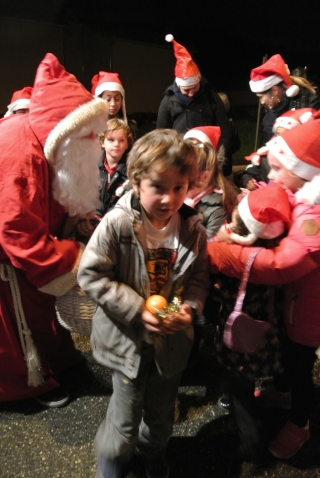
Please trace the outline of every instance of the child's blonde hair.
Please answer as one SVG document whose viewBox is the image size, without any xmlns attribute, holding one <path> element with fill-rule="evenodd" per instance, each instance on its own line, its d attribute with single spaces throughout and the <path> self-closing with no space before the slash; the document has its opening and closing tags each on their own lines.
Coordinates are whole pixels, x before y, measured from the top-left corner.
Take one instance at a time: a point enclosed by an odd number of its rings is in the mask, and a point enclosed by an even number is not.
<svg viewBox="0 0 320 478">
<path fill-rule="evenodd" d="M 205 186 L 211 185 L 218 189 L 222 189 L 222 205 L 230 217 L 237 202 L 237 194 L 235 190 L 231 185 L 224 177 L 220 169 L 216 150 L 210 143 L 201 143 L 193 146 L 197 154 L 198 174 L 207 171 L 211 172 L 211 176 L 208 182 Z"/>
<path fill-rule="evenodd" d="M 160 173 L 170 169 L 177 169 L 180 174 L 188 177 L 189 183 L 189 189 L 193 186 L 197 176 L 197 163 L 195 151 L 193 145 L 183 139 L 182 135 L 174 130 L 168 129 L 157 129 L 150 132 L 138 140 L 134 145 L 128 157 L 127 164 L 127 174 L 129 179 L 133 184 L 140 185 L 140 181 L 148 176 L 150 168 L 156 165 Z"/>
<path fill-rule="evenodd" d="M 98 138 L 102 146 L 105 139 L 108 139 L 112 132 L 118 129 L 123 129 L 125 133 L 127 140 L 129 149 L 131 147 L 133 143 L 133 139 L 130 127 L 128 125 L 126 122 L 118 118 L 114 118 L 109 120 L 108 120 L 106 124 L 106 130 L 103 132 L 98 134 Z"/>
</svg>

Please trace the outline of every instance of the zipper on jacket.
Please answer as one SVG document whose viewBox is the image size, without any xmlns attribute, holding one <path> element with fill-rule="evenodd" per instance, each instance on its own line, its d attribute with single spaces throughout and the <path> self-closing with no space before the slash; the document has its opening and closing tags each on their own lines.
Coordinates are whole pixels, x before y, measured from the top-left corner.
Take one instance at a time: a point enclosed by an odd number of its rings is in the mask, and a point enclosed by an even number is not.
<svg viewBox="0 0 320 478">
<path fill-rule="evenodd" d="M 293 308 L 294 310 L 295 301 L 297 298 L 297 294 L 293 293 L 291 299 L 289 315 L 289 323 L 292 324 L 293 322 Z"/>
</svg>

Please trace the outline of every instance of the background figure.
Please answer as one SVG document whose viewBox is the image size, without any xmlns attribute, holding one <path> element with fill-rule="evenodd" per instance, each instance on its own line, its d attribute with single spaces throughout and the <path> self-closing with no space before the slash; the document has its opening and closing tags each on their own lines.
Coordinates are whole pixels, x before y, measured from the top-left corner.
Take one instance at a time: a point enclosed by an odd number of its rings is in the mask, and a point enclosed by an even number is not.
<svg viewBox="0 0 320 478">
<path fill-rule="evenodd" d="M 246 290 L 242 311 L 255 319 L 267 322 L 271 325 L 264 346 L 255 354 L 244 354 L 230 350 L 223 342 L 223 337 L 226 321 L 234 309 L 241 281 L 219 274 L 215 277 L 216 287 L 212 289 L 222 303 L 219 322 L 214 341 L 217 358 L 220 364 L 229 371 L 229 382 L 228 389 L 232 404 L 231 408 L 238 426 L 241 452 L 244 456 L 253 458 L 260 454 L 260 447 L 259 432 L 254 420 L 255 412 L 255 381 L 260 378 L 283 372 L 284 333 L 282 321 L 282 292 L 281 288 L 270 285 L 248 283 Z M 252 192 L 243 198 L 233 213 L 231 224 L 227 225 L 229 229 L 228 240 L 237 243 L 269 248 L 276 247 L 290 226 L 291 209 L 287 194 L 280 185 L 274 183 L 269 186 Z M 224 228 L 218 232 L 217 238 L 223 241 L 226 233 Z"/>
<path fill-rule="evenodd" d="M 226 177 L 232 173 L 232 162 L 230 165 L 230 158 L 232 147 L 232 128 L 222 101 L 208 81 L 202 76 L 196 64 L 192 59 L 188 51 L 181 45 L 174 40 L 172 35 L 167 35 L 165 40 L 173 42 L 174 52 L 176 58 L 175 75 L 175 81 L 166 91 L 159 108 L 157 122 L 157 128 L 172 128 L 184 134 L 190 129 L 200 126 L 219 126 L 221 130 L 221 138 L 219 143 L 218 152 L 223 173 Z"/>
<path fill-rule="evenodd" d="M 100 97 L 107 103 L 109 110 L 109 114 L 108 119 L 117 118 L 121 119 L 129 124 L 134 142 L 138 136 L 138 129 L 135 122 L 127 119 L 125 100 L 125 91 L 118 73 L 100 71 L 98 74 L 94 75 L 91 81 L 92 85 L 92 94 L 96 97 Z"/>
<path fill-rule="evenodd" d="M 240 149 L 241 145 L 241 141 L 237 132 L 233 111 L 231 107 L 230 102 L 228 95 L 224 92 L 220 92 L 216 93 L 218 94 L 222 101 L 225 107 L 228 117 L 230 123 L 232 128 L 232 145 L 230 149 L 228 160 L 228 164 L 231 165 L 231 173 L 232 171 L 232 155 Z"/>
<path fill-rule="evenodd" d="M 119 199 L 125 192 L 131 188 L 130 182 L 128 180 L 126 171 L 127 167 L 126 162 L 127 154 L 132 145 L 133 141 L 130 128 L 127 123 L 117 118 L 113 118 L 107 122 L 107 126 L 106 130 L 98 135 L 101 144 L 103 149 L 98 163 L 100 175 L 101 186 L 99 199 L 101 204 L 96 210 L 96 215 L 95 219 L 82 219 L 77 225 L 77 232 L 86 239 L 90 237 L 99 221 L 103 216 L 115 206 Z"/>
<path fill-rule="evenodd" d="M 95 135 L 104 128 L 108 112 L 106 104 L 100 99 L 95 99 L 71 74 L 67 73 L 54 55 L 48 53 L 38 67 L 30 104 L 29 114 L 13 115 L 0 121 L 0 158 L 1 180 L 0 195 L 0 401 L 12 401 L 33 397 L 44 406 L 53 407 L 65 405 L 69 399 L 68 393 L 59 386 L 59 372 L 79 362 L 79 355 L 74 346 L 70 333 L 58 323 L 55 308 L 55 297 L 67 293 L 77 282 L 77 269 L 84 245 L 64 238 L 75 220 L 72 216 L 78 215 L 83 216 L 97 207 L 99 173 L 97 165 L 100 149 Z"/>
<path fill-rule="evenodd" d="M 288 110 L 308 107 L 312 107 L 317 111 L 320 107 L 320 99 L 316 94 L 315 89 L 308 80 L 302 77 L 295 76 L 291 76 L 288 67 L 280 55 L 276 54 L 260 66 L 251 70 L 250 79 L 249 83 L 251 91 L 255 93 L 266 110 L 262 123 L 264 143 L 267 143 L 273 135 L 272 129 L 276 118 Z"/>
<path fill-rule="evenodd" d="M 10 116 L 14 114 L 28 113 L 29 111 L 30 101 L 33 90 L 33 87 L 24 87 L 22 90 L 18 90 L 14 92 L 10 103 L 7 107 L 8 109 L 4 117 Z"/>
</svg>

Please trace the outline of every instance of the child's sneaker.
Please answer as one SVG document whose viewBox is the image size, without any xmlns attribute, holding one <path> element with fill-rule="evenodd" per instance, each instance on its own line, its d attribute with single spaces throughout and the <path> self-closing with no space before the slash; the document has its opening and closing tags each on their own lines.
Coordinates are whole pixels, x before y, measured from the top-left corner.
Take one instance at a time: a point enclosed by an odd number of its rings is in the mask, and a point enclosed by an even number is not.
<svg viewBox="0 0 320 478">
<path fill-rule="evenodd" d="M 279 392 L 273 388 L 262 389 L 256 388 L 254 394 L 256 399 L 256 403 L 262 407 L 277 407 L 285 409 L 291 409 L 291 392 Z"/>
<path fill-rule="evenodd" d="M 148 478 L 168 478 L 169 476 L 169 465 L 166 459 L 162 457 L 163 458 L 158 458 L 151 460 L 149 460 L 145 459 L 145 469 L 147 477 Z"/>
<path fill-rule="evenodd" d="M 309 424 L 307 429 L 301 428 L 289 421 L 285 426 L 279 433 L 275 440 L 270 443 L 269 449 L 270 453 L 276 457 L 283 459 L 287 459 L 293 457 L 304 443 L 310 439 Z"/>
</svg>

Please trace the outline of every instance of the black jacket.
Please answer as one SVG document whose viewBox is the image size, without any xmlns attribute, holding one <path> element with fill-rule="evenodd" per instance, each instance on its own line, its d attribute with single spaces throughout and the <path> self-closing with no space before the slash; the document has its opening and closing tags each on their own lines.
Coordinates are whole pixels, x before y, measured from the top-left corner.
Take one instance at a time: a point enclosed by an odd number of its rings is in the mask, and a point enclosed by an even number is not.
<svg viewBox="0 0 320 478">
<path fill-rule="evenodd" d="M 127 179 L 126 166 L 126 160 L 127 154 L 125 153 L 118 164 L 118 168 L 111 178 L 110 183 L 106 190 L 107 176 L 108 174 L 104 166 L 105 156 L 105 150 L 103 150 L 98 163 L 99 167 L 101 184 L 100 196 L 101 206 L 100 208 L 96 210 L 96 214 L 102 217 L 110 210 L 114 207 L 119 199 L 119 197 L 115 195 L 115 192 L 118 187 L 122 186 Z"/>
<path fill-rule="evenodd" d="M 219 147 L 223 145 L 225 149 L 225 158 L 231 157 L 233 135 L 232 126 L 229 121 L 224 105 L 221 99 L 215 92 L 209 82 L 202 76 L 200 83 L 200 89 L 188 103 L 184 104 L 174 95 L 174 83 L 167 89 L 159 108 L 157 122 L 157 128 L 172 128 L 184 134 L 189 130 L 198 126 L 219 126 L 221 129 L 221 137 Z"/>
</svg>

